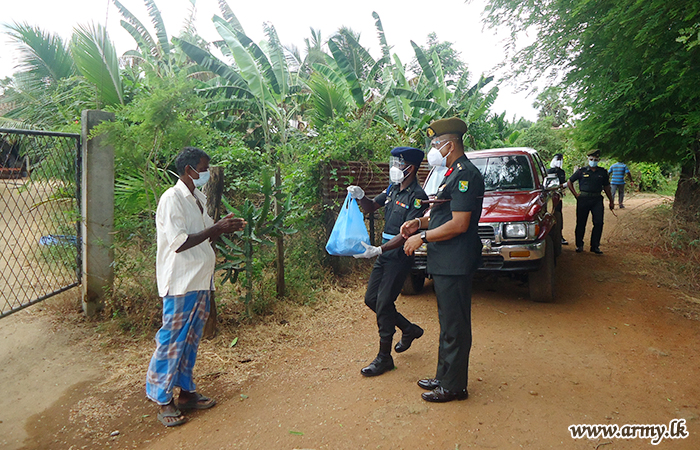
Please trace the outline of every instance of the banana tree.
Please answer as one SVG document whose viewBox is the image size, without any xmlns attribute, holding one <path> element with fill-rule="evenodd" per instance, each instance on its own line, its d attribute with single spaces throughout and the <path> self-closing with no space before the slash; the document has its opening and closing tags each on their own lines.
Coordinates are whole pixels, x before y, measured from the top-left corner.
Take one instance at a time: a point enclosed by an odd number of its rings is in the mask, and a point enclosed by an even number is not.
<svg viewBox="0 0 700 450">
<path fill-rule="evenodd" d="M 221 199 L 229 212 L 246 220 L 247 224 L 244 230 L 234 233 L 235 241 L 223 235 L 217 245 L 225 261 L 216 268 L 224 271 L 222 282 L 236 283 L 240 272 L 245 273 L 245 294 L 243 298 L 247 314 L 252 317 L 253 309 L 253 294 L 254 264 L 256 249 L 262 245 L 271 245 L 271 240 L 296 232 L 295 230 L 284 225 L 285 218 L 291 210 L 291 195 L 283 193 L 278 184 L 273 184 L 273 178 L 269 171 L 262 174 L 260 193 L 264 196 L 261 206 L 257 206 L 247 198 L 240 209 L 234 208 L 225 199 Z M 280 209 L 273 210 L 273 203 L 281 205 Z"/>
<path fill-rule="evenodd" d="M 263 147 L 270 161 L 276 165 L 276 186 L 280 185 L 280 170 L 276 146 L 285 147 L 293 129 L 292 124 L 299 111 L 303 86 L 298 75 L 289 70 L 285 51 L 273 26 L 266 23 L 264 30 L 267 37 L 265 51 L 248 37 L 237 19 L 224 0 L 220 0 L 219 5 L 224 17 L 214 16 L 213 22 L 222 40 L 216 44 L 223 54 L 235 60 L 235 65 L 226 64 L 207 50 L 181 39 L 174 39 L 175 43 L 198 65 L 218 76 L 207 83 L 201 92 L 214 98 L 208 105 L 209 113 L 213 115 L 245 113 L 253 116 L 251 121 L 263 132 Z M 278 296 L 284 296 L 284 257 L 282 235 L 277 237 L 278 267 Z M 280 203 L 276 201 L 276 211 L 282 211 Z"/>
</svg>

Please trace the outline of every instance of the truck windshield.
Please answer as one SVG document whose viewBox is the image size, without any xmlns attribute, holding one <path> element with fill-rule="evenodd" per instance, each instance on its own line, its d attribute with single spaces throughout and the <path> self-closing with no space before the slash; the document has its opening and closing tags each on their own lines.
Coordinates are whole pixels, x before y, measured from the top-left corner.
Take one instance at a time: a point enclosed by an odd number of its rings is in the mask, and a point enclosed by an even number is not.
<svg viewBox="0 0 700 450">
<path fill-rule="evenodd" d="M 478 158 L 470 158 L 470 160 L 480 171 L 484 177 L 485 191 L 519 190 L 532 190 L 534 187 L 533 178 L 528 159 L 525 155 L 511 155 L 505 156 Z"/>
</svg>

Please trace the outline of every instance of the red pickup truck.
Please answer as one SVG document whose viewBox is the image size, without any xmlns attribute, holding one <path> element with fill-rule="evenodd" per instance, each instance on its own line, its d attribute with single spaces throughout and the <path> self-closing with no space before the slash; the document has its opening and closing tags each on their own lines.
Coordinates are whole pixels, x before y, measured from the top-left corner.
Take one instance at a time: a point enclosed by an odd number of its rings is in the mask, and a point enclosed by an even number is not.
<svg viewBox="0 0 700 450">
<path fill-rule="evenodd" d="M 467 152 L 466 155 L 485 177 L 485 192 L 478 232 L 481 239 L 483 264 L 479 270 L 513 276 L 527 277 L 531 299 L 536 301 L 549 302 L 555 300 L 555 259 L 561 252 L 561 218 L 555 207 L 561 200 L 561 187 L 555 175 L 547 175 L 544 163 L 536 150 L 529 148 L 502 148 Z M 425 245 L 416 251 L 414 267 L 404 286 L 404 293 L 416 293 L 422 289 L 426 275 L 427 251 Z M 424 190 L 430 197 L 435 195 L 447 169 L 434 167 L 424 182 Z"/>
</svg>

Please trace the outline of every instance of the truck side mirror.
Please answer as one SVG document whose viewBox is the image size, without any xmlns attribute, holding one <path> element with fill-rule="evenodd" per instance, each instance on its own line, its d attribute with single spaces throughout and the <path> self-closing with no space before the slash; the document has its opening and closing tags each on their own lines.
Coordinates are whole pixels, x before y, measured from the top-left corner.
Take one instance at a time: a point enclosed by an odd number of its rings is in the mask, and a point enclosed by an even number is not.
<svg viewBox="0 0 700 450">
<path fill-rule="evenodd" d="M 554 190 L 559 188 L 560 187 L 560 183 L 558 178 L 556 174 L 547 174 L 547 176 L 544 182 L 544 188 L 548 190 Z"/>
</svg>

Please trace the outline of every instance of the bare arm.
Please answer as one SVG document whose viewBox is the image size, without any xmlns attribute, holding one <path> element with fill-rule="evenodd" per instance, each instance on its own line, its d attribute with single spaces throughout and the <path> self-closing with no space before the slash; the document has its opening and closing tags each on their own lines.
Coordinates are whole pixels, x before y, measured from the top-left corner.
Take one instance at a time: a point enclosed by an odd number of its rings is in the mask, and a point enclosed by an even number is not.
<svg viewBox="0 0 700 450">
<path fill-rule="evenodd" d="M 188 235 L 187 240 L 176 250 L 176 254 L 196 246 L 209 239 L 213 242 L 222 234 L 238 231 L 244 229 L 246 225 L 246 221 L 240 218 L 234 218 L 231 213 L 229 215 L 220 220 L 210 227 L 198 233 Z"/>
<path fill-rule="evenodd" d="M 604 191 L 609 201 L 609 206 L 610 210 L 613 210 L 614 208 L 614 202 L 611 191 L 610 185 L 606 185 L 605 187 L 604 185 Z"/>
<path fill-rule="evenodd" d="M 382 207 L 383 206 L 378 204 L 372 200 L 368 199 L 365 195 L 365 197 L 360 198 L 359 203 L 363 210 L 368 213 L 372 213 L 378 209 Z"/>
<path fill-rule="evenodd" d="M 567 185 L 569 189 L 576 199 L 579 195 L 576 191 L 571 180 L 567 180 Z"/>
</svg>

